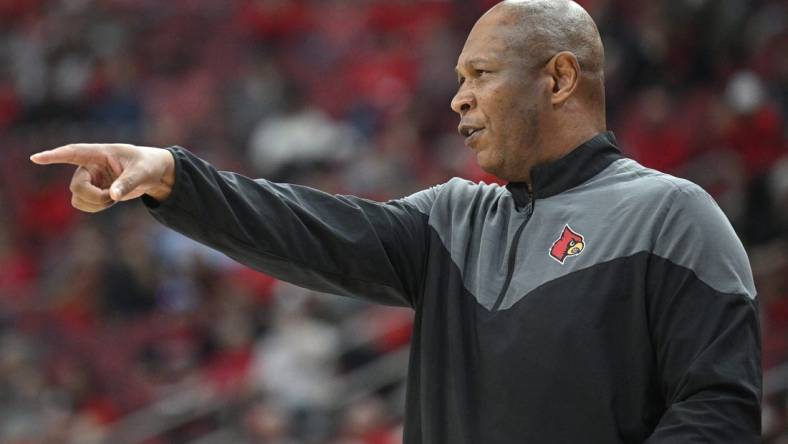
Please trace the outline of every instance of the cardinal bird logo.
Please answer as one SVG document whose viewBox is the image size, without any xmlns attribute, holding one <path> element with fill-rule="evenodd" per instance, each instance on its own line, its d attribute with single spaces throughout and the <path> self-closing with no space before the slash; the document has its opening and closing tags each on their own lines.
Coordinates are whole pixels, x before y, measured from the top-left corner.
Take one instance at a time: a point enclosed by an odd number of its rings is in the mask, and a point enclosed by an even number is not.
<svg viewBox="0 0 788 444">
<path fill-rule="evenodd" d="M 568 256 L 575 256 L 580 254 L 585 249 L 587 245 L 582 235 L 573 230 L 566 224 L 559 238 L 553 244 L 549 252 L 550 256 L 563 265 L 565 260 Z"/>
</svg>

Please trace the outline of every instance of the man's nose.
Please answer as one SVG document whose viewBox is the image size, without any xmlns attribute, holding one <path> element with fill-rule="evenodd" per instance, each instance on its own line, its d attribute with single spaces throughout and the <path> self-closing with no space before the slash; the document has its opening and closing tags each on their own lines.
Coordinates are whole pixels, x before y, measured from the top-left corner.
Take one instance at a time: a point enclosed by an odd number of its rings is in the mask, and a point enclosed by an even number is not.
<svg viewBox="0 0 788 444">
<path fill-rule="evenodd" d="M 466 90 L 462 89 L 456 93 L 451 102 L 451 107 L 453 111 L 462 116 L 477 105 L 473 94 Z"/>
</svg>

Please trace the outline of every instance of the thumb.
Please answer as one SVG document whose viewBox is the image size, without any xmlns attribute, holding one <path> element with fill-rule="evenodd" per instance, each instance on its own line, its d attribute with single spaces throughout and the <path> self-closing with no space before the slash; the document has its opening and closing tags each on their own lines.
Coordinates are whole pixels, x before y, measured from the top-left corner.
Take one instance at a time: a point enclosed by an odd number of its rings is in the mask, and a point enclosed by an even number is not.
<svg viewBox="0 0 788 444">
<path fill-rule="evenodd" d="M 110 197 L 116 202 L 121 200 L 139 186 L 143 180 L 144 176 L 139 170 L 131 166 L 124 170 L 122 174 L 113 182 L 110 188 Z"/>
</svg>

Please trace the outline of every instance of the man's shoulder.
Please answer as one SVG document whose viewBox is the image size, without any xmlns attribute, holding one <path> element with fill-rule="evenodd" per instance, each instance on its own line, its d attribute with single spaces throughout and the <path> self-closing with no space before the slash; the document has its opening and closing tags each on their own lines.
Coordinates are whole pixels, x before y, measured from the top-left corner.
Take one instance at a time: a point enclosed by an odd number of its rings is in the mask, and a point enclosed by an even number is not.
<svg viewBox="0 0 788 444">
<path fill-rule="evenodd" d="M 400 200 L 400 201 L 414 206 L 422 212 L 427 213 L 437 204 L 444 206 L 459 205 L 468 205 L 474 202 L 478 203 L 495 199 L 505 192 L 505 188 L 495 183 L 489 184 L 482 182 L 474 182 L 467 179 L 455 177 L 445 182 L 425 189 L 410 195 Z"/>
<path fill-rule="evenodd" d="M 700 186 L 689 180 L 674 176 L 670 174 L 646 167 L 631 159 L 625 158 L 611 165 L 610 169 L 598 177 L 595 184 L 591 184 L 590 188 L 618 200 L 624 200 L 634 205 L 650 207 L 674 207 L 678 205 L 708 204 L 715 205 L 713 198 Z"/>
<path fill-rule="evenodd" d="M 486 196 L 497 196 L 507 190 L 502 186 L 496 183 L 487 183 L 483 181 L 479 182 L 475 182 L 468 179 L 457 177 L 453 177 L 444 184 L 444 192 L 453 197 L 468 197 L 481 195 Z"/>
<path fill-rule="evenodd" d="M 650 193 L 669 194 L 681 194 L 694 195 L 705 194 L 705 191 L 699 186 L 693 182 L 661 171 L 646 167 L 633 160 L 628 158 L 624 158 L 612 165 L 612 170 L 609 175 L 615 178 L 620 183 L 626 185 L 629 190 L 635 193 L 650 194 Z"/>
<path fill-rule="evenodd" d="M 730 223 L 711 195 L 700 186 L 689 180 L 643 166 L 633 160 L 624 158 L 615 163 L 605 172 L 577 191 L 574 197 L 570 196 L 571 202 L 580 202 L 579 207 L 605 208 L 613 216 L 656 234 L 663 231 L 666 223 L 675 223 L 680 220 L 687 224 L 698 223 L 729 227 Z"/>
</svg>

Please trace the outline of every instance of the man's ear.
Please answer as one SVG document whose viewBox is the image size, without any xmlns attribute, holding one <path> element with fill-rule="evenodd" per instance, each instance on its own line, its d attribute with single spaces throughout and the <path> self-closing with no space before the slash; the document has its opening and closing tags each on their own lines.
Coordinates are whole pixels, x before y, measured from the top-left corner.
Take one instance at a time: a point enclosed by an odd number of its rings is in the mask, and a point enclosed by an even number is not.
<svg viewBox="0 0 788 444">
<path fill-rule="evenodd" d="M 552 78 L 553 88 L 552 87 L 551 103 L 555 106 L 559 106 L 566 102 L 576 89 L 580 81 L 581 71 L 579 63 L 576 56 L 572 52 L 566 51 L 562 51 L 552 57 L 546 66 L 548 73 Z"/>
</svg>

